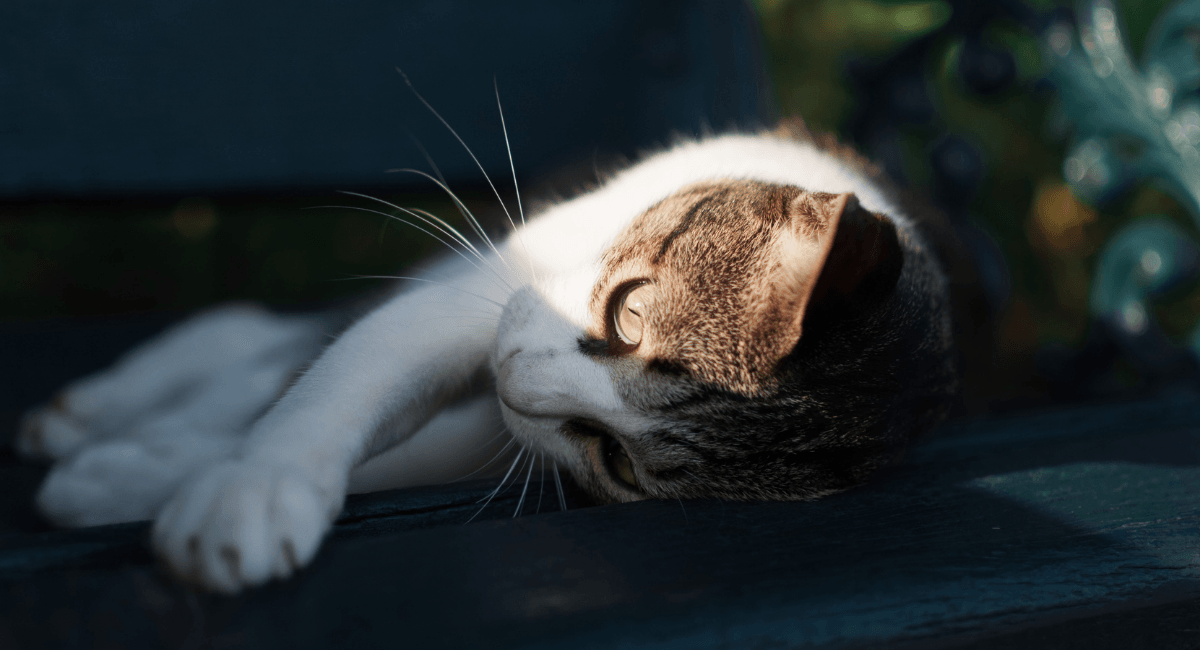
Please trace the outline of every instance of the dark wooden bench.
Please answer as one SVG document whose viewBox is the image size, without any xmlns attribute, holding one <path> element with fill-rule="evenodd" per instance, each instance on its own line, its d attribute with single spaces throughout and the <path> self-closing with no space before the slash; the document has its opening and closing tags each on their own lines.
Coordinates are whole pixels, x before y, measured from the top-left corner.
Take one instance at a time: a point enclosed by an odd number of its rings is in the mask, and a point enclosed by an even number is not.
<svg viewBox="0 0 1200 650">
<path fill-rule="evenodd" d="M 493 486 L 476 482 L 354 496 L 314 564 L 293 580 L 230 598 L 195 593 L 157 572 L 146 546 L 146 523 L 5 536 L 0 544 L 0 641 L 12 647 L 188 647 L 309 648 L 382 646 L 437 647 L 654 647 L 775 648 L 780 647 L 1195 648 L 1200 641 L 1200 401 L 1164 399 L 962 422 L 941 428 L 913 450 L 905 463 L 867 486 L 813 503 L 648 502 L 591 508 L 573 491 L 570 511 L 559 512 L 552 482 L 544 499 L 527 499 L 525 513 L 513 519 L 520 489 L 511 489 L 480 512 L 479 502 Z"/>
</svg>

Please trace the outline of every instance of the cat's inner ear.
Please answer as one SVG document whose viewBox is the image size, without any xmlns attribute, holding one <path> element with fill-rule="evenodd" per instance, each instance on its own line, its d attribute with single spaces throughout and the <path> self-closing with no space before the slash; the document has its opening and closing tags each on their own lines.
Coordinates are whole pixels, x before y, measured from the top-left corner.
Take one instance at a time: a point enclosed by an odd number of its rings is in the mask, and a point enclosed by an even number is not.
<svg viewBox="0 0 1200 650">
<path fill-rule="evenodd" d="M 871 213 L 861 207 L 854 195 L 849 193 L 834 196 L 828 203 L 830 214 L 837 213 L 835 229 L 824 264 L 808 302 L 806 313 L 812 313 L 816 310 L 842 310 L 859 311 L 878 303 L 892 293 L 900 276 L 904 260 L 903 253 L 894 224 L 880 215 Z"/>
<path fill-rule="evenodd" d="M 778 360 L 797 344 L 806 315 L 816 312 L 862 309 L 887 296 L 895 286 L 903 264 L 903 255 L 895 228 L 889 220 L 864 210 L 852 193 L 836 194 L 802 191 L 787 204 L 787 226 L 777 241 L 775 260 L 768 275 L 770 301 L 761 321 L 762 334 Z"/>
</svg>

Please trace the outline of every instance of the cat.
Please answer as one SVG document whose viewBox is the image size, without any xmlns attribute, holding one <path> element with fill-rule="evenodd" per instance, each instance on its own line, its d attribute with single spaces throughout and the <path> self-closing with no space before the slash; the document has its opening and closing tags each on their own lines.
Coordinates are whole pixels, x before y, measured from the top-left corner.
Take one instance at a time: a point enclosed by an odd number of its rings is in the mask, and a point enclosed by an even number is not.
<svg viewBox="0 0 1200 650">
<path fill-rule="evenodd" d="M 169 569 L 184 579 L 226 594 L 289 575 L 311 560 L 348 492 L 452 480 L 503 456 L 507 475 L 538 463 L 568 472 L 597 502 L 610 503 L 656 498 L 807 500 L 848 489 L 901 456 L 910 439 L 941 421 L 952 408 L 959 380 L 947 257 L 934 247 L 946 227 L 936 213 L 904 198 L 878 170 L 858 154 L 794 120 L 768 131 L 729 134 L 682 142 L 631 165 L 587 193 L 550 205 L 526 223 L 522 207 L 513 212 L 514 230 L 503 243 L 475 245 L 432 215 L 408 211 L 429 232 L 454 241 L 457 254 L 380 304 L 325 347 L 329 323 L 318 317 L 274 315 L 250 306 L 229 306 L 199 316 L 135 351 L 111 370 L 68 386 L 54 403 L 25 417 L 18 444 L 23 453 L 57 460 L 38 496 L 39 507 L 56 523 L 75 526 L 154 517 L 152 544 Z"/>
</svg>

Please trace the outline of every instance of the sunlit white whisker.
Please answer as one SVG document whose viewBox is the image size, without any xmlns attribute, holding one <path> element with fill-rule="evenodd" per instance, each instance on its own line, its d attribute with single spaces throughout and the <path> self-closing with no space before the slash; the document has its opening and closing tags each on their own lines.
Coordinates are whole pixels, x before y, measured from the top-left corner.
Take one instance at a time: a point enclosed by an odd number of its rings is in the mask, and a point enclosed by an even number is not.
<svg viewBox="0 0 1200 650">
<path fill-rule="evenodd" d="M 522 446 L 510 467 L 508 471 L 502 479 L 499 485 L 486 497 L 486 501 L 482 498 L 483 504 L 481 508 L 466 522 L 469 523 L 483 511 L 494 497 L 498 494 L 522 457 L 527 448 Z"/>
<path fill-rule="evenodd" d="M 486 233 L 478 220 L 465 204 L 446 184 L 421 170 L 409 168 L 387 170 L 396 173 L 413 173 L 421 176 L 433 182 L 445 191 L 458 208 L 460 212 L 468 221 L 472 228 L 505 265 L 509 266 L 507 261 Z"/>
<path fill-rule="evenodd" d="M 418 208 L 407 208 L 404 210 L 415 213 L 420 214 L 444 224 L 459 234 L 463 242 L 469 246 L 478 254 L 482 257 L 482 253 L 470 242 L 468 238 L 463 235 L 456 229 L 455 229 L 439 217 L 425 210 Z"/>
<path fill-rule="evenodd" d="M 396 168 L 387 170 L 387 173 L 411 173 L 419 175 L 433 182 L 447 194 L 460 214 L 467 222 L 475 233 L 479 235 L 494 251 L 495 248 L 483 230 L 481 225 L 467 206 L 449 187 L 446 181 L 440 175 L 436 178 L 421 170 L 410 168 Z"/>
<path fill-rule="evenodd" d="M 477 221 L 473 222 L 474 217 L 466 207 L 462 201 L 458 200 L 454 193 L 449 190 L 449 183 L 441 172 L 439 167 L 425 148 L 417 138 L 410 133 L 412 140 L 433 171 L 436 176 L 439 186 L 449 194 L 454 202 L 457 210 L 464 219 L 473 226 Z M 481 228 L 472 228 L 483 237 L 485 241 L 490 241 Z M 391 171 L 402 171 L 400 170 L 388 170 Z"/>
<path fill-rule="evenodd" d="M 540 513 L 540 507 L 545 489 L 545 455 L 543 451 L 540 455 L 540 470 L 539 493 L 537 505 L 535 510 L 535 514 Z"/>
<path fill-rule="evenodd" d="M 483 271 L 477 264 L 465 256 L 463 252 L 448 242 L 429 231 L 416 224 L 395 215 L 390 214 L 377 210 L 355 206 L 351 206 L 330 205 L 328 206 L 313 206 L 305 209 L 340 209 L 364 212 L 381 216 L 397 221 L 418 230 L 434 239 L 465 259 L 470 264 L 478 270 Z"/>
<path fill-rule="evenodd" d="M 483 233 L 478 221 L 476 221 L 475 216 L 466 204 L 450 188 L 450 182 L 446 180 L 438 166 L 430 155 L 414 136 L 413 141 L 433 170 L 434 177 L 419 169 L 405 168 L 388 170 L 388 174 L 397 174 L 404 173 L 421 175 L 432 181 L 448 195 L 458 213 L 475 232 L 487 240 L 487 235 Z"/>
<path fill-rule="evenodd" d="M 470 148 L 453 128 L 415 88 L 411 81 L 401 69 L 397 68 L 398 73 L 400 74 L 411 91 L 434 116 L 444 125 L 460 144 L 476 164 L 479 169 L 493 191 L 499 203 L 515 229 L 515 223 L 512 218 L 496 187 L 483 166 Z"/>
<path fill-rule="evenodd" d="M 486 259 L 470 240 L 457 229 L 441 218 L 427 211 L 415 208 L 405 208 L 376 197 L 349 191 L 342 191 L 341 193 L 374 201 L 410 215 L 421 220 L 461 243 L 478 258 L 486 263 Z"/>
<path fill-rule="evenodd" d="M 479 467 L 465 475 L 450 482 L 457 482 L 465 480 L 485 469 L 501 457 L 512 445 L 516 443 L 516 439 L 510 437 L 508 441 L 501 448 L 491 459 Z M 502 427 L 498 432 L 487 444 L 491 444 L 494 440 L 508 431 Z"/>
<path fill-rule="evenodd" d="M 466 237 L 456 228 L 439 217 L 423 210 L 402 207 L 380 198 L 351 191 L 340 191 L 339 193 L 362 198 L 377 202 L 392 208 L 409 214 L 413 216 L 418 216 L 413 212 L 418 212 L 423 216 L 417 217 L 426 222 L 436 222 L 447 235 L 451 236 L 478 255 L 479 251 L 475 248 L 470 239 Z"/>
<path fill-rule="evenodd" d="M 424 210 L 417 208 L 411 208 L 411 211 L 423 214 L 431 218 L 440 219 L 434 215 Z M 506 261 L 497 250 L 496 254 L 509 270 L 512 271 L 511 265 L 510 267 Z M 530 272 L 532 277 L 533 272 L 532 259 L 530 259 Z M 495 267 L 489 264 L 495 271 L 498 275 L 500 273 L 499 269 L 495 269 Z M 522 242 L 522 246 L 524 249 L 524 245 Z"/>
<path fill-rule="evenodd" d="M 440 171 L 439 167 L 435 162 L 427 150 L 416 136 L 411 133 L 408 134 L 424 158 L 433 170 L 437 178 L 441 180 L 443 184 L 449 185 L 448 184 L 444 176 Z"/>
<path fill-rule="evenodd" d="M 553 466 L 553 474 L 557 489 L 561 511 L 567 511 L 567 506 L 564 492 L 559 474 L 559 469 L 555 460 Z"/>
<path fill-rule="evenodd" d="M 313 206 L 313 208 L 333 208 L 350 210 L 369 213 L 385 217 L 399 222 L 418 230 L 444 245 L 461 257 L 479 271 L 484 272 L 483 268 L 470 259 L 464 252 L 435 234 L 417 224 L 395 215 L 372 209 L 358 206 Z M 500 282 L 510 291 L 514 290 L 502 274 L 472 247 L 472 251 L 480 261 L 484 263 Z M 451 234 L 444 231 L 435 224 L 429 224 L 442 232 L 447 236 L 458 241 Z M 396 208 L 402 211 L 409 213 L 405 208 Z M 418 215 L 412 215 L 424 221 L 426 220 Z"/>
<path fill-rule="evenodd" d="M 520 515 L 529 485 L 532 474 L 532 471 L 535 464 L 532 453 L 529 457 L 529 467 L 526 480 L 513 516 L 515 518 Z"/>
<path fill-rule="evenodd" d="M 507 132 L 506 124 L 498 89 L 498 83 L 495 78 L 493 80 L 498 109 L 510 165 L 519 212 L 522 225 L 526 224 L 515 168 L 510 141 Z"/>
<path fill-rule="evenodd" d="M 499 95 L 498 87 L 498 83 L 495 78 L 493 80 L 499 114 L 512 176 L 516 198 L 520 215 L 522 226 L 526 226 L 526 222 L 517 177 L 515 171 L 515 166 L 510 141 L 507 132 L 506 123 Z M 518 240 L 525 251 L 526 257 L 529 261 L 531 280 L 537 282 L 536 274 L 533 265 L 532 258 L 525 246 L 523 239 L 518 234 Z M 515 231 L 517 230 L 515 224 L 512 224 Z M 508 219 L 512 222 L 511 215 Z"/>
<path fill-rule="evenodd" d="M 412 82 L 402 70 L 397 68 L 409 89 L 421 102 L 447 129 L 455 138 L 472 159 L 491 188 L 515 233 L 521 246 L 525 248 L 523 240 L 510 212 L 485 168 L 471 149 L 452 126 L 448 122 L 416 89 Z M 512 153 L 498 91 L 498 84 L 494 78 L 494 85 L 507 152 L 514 179 L 514 186 L 523 226 L 525 221 L 519 189 L 517 185 Z M 525 255 L 530 265 L 531 280 L 536 281 L 532 260 L 527 249 L 524 249 Z M 426 159 L 432 163 L 431 157 L 425 152 Z M 418 143 L 419 149 L 423 149 Z"/>
</svg>

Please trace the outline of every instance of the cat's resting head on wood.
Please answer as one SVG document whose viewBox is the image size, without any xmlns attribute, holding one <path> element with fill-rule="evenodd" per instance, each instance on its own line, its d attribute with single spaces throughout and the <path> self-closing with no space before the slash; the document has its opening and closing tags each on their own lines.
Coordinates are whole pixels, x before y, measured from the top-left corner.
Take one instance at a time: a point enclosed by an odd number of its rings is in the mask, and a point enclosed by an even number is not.
<svg viewBox="0 0 1200 650">
<path fill-rule="evenodd" d="M 557 273 L 552 269 L 513 295 L 502 316 L 493 365 L 506 421 L 518 440 L 546 450 L 600 501 L 712 496 L 730 499 L 810 499 L 851 487 L 901 454 L 910 438 L 943 418 L 957 387 L 946 284 L 935 257 L 909 219 L 865 208 L 854 188 L 887 192 L 857 161 L 819 150 L 812 142 L 787 143 L 831 169 L 793 170 L 780 176 L 814 182 L 780 182 L 778 175 L 747 172 L 732 164 L 728 176 L 708 171 L 662 179 L 661 198 L 623 220 L 620 230 L 604 239 L 598 261 Z"/>
</svg>

